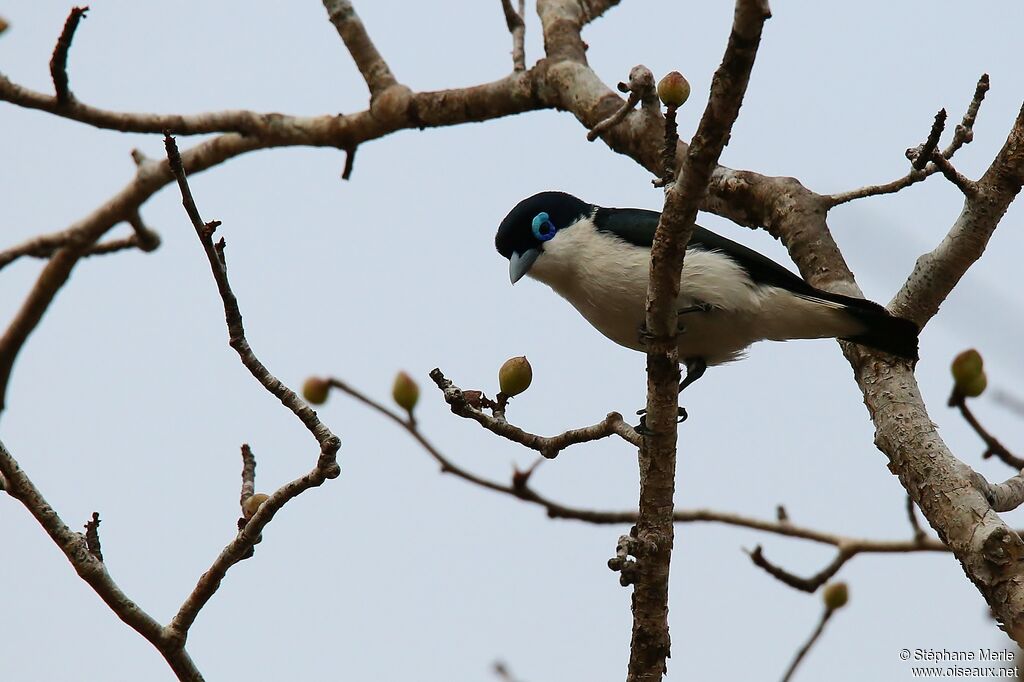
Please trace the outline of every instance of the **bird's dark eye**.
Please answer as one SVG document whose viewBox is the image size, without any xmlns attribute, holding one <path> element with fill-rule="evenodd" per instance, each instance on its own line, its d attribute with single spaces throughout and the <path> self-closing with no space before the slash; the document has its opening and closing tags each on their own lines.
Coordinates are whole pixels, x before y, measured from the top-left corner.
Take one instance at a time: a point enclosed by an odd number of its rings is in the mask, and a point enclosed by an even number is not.
<svg viewBox="0 0 1024 682">
<path fill-rule="evenodd" d="M 540 241 L 546 241 L 551 239 L 556 234 L 556 229 L 546 212 L 540 212 L 532 219 L 532 234 Z"/>
</svg>

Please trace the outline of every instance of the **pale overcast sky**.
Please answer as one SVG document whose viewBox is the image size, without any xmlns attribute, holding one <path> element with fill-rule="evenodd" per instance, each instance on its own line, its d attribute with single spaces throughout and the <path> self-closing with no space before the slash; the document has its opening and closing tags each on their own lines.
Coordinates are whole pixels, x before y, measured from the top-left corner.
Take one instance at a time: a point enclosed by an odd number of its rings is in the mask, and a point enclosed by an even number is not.
<svg viewBox="0 0 1024 682">
<path fill-rule="evenodd" d="M 204 218 L 222 220 L 231 274 L 254 350 L 276 375 L 297 388 L 309 374 L 334 374 L 387 401 L 394 371 L 405 368 L 420 381 L 422 430 L 463 467 L 503 480 L 533 455 L 451 414 L 425 375 L 435 365 L 464 387 L 495 391 L 497 367 L 511 355 L 527 354 L 535 368 L 534 386 L 509 411 L 512 421 L 545 435 L 596 421 L 611 409 L 629 413 L 644 404 L 644 356 L 611 345 L 547 288 L 530 280 L 510 288 L 506 262 L 493 250 L 493 230 L 514 202 L 542 189 L 564 189 L 598 204 L 658 208 L 663 197 L 636 163 L 591 142 L 571 114 L 540 112 L 456 128 L 402 132 L 361 147 L 351 182 L 339 180 L 344 155 L 336 150 L 292 149 L 252 153 L 191 179 Z M 604 565 L 624 528 L 547 520 L 540 510 L 448 477 L 400 429 L 336 394 L 319 413 L 342 439 L 340 478 L 291 502 L 266 531 L 254 559 L 235 566 L 190 633 L 189 650 L 207 679 L 494 680 L 491 663 L 500 658 L 525 682 L 622 679 L 629 654 L 629 592 Z M 240 442 L 250 442 L 259 460 L 257 488 L 268 491 L 312 466 L 317 448 L 295 418 L 253 381 L 227 345 L 220 299 L 176 189 L 168 188 L 141 209 L 164 243 L 155 253 L 126 252 L 81 262 L 18 359 L 0 437 L 66 521 L 76 527 L 99 510 L 104 556 L 114 578 L 146 611 L 165 623 L 236 529 Z M 908 169 L 903 150 L 922 142 L 938 107 L 958 121 L 983 71 L 993 80 L 971 144 L 955 160 L 965 174 L 979 176 L 1002 144 L 1024 96 L 1019 44 L 1024 5 L 1006 0 L 972 6 L 950 2 L 773 3 L 750 89 L 722 163 L 768 174 L 795 176 L 815 191 L 832 192 L 896 178 Z M 780 502 L 799 523 L 860 537 L 907 537 L 903 492 L 872 443 L 873 430 L 846 362 L 833 341 L 760 344 L 740 363 L 712 370 L 684 396 L 692 418 L 681 429 L 678 504 L 771 517 Z M 366 89 L 319 2 L 96 2 L 75 38 L 70 61 L 71 85 L 80 100 L 110 109 L 186 113 L 237 108 L 311 115 L 365 109 Z M 820 599 L 785 587 L 752 565 L 741 549 L 763 544 L 766 555 L 796 573 L 811 575 L 832 559 L 832 549 L 728 527 L 680 525 L 672 570 L 670 680 L 777 680 L 819 616 Z M 155 650 L 108 611 L 18 502 L 0 496 L 0 658 L 5 682 L 171 680 L 172 674 Z M 853 594 L 804 665 L 800 680 L 910 680 L 900 647 L 969 650 L 1010 645 L 986 616 L 986 605 L 951 555 L 859 556 L 841 571 Z M 94 209 L 132 178 L 131 148 L 162 156 L 160 136 L 123 135 L 0 104 L 0 225 L 3 247 L 68 225 Z M 984 255 L 925 331 L 917 373 L 933 417 L 956 454 L 994 480 L 1011 473 L 1002 464 L 979 461 L 982 444 L 946 405 L 951 356 L 974 345 L 986 356 L 992 386 L 1022 395 L 1022 209 L 1014 205 Z M 378 0 L 355 5 L 398 78 L 416 90 L 462 86 L 497 79 L 511 70 L 510 43 L 498 1 L 417 3 Z M 728 34 L 733 3 L 627 2 L 585 29 L 591 64 L 606 84 L 623 80 L 634 64 L 686 73 L 694 94 L 679 116 L 682 135 L 692 133 Z M 938 176 L 895 197 L 863 201 L 833 211 L 831 226 L 867 296 L 888 303 L 920 255 L 940 240 L 963 204 L 957 190 Z M 568 450 L 535 474 L 537 489 L 561 501 L 602 509 L 632 508 L 638 492 L 634 450 L 611 440 Z M 0 72 L 29 87 L 50 92 L 48 59 L 70 4 L 21 0 L 0 6 L 11 27 L 0 39 Z M 0 315 L 9 320 L 42 265 L 26 258 L 0 271 Z M 1024 450 L 1022 421 L 986 396 L 977 401 L 977 414 L 1007 443 Z M 703 215 L 702 223 L 792 265 L 771 237 Z M 527 16 L 527 61 L 541 56 L 539 21 Z"/>
</svg>

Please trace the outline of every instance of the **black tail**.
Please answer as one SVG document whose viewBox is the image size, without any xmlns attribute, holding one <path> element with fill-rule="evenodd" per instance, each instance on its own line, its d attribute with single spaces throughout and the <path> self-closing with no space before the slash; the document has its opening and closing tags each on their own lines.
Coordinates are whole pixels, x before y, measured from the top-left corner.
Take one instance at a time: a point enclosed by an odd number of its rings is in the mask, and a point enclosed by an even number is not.
<svg viewBox="0 0 1024 682">
<path fill-rule="evenodd" d="M 861 311 L 850 310 L 856 317 L 867 325 L 867 330 L 861 334 L 844 339 L 890 353 L 916 362 L 919 358 L 918 347 L 918 341 L 919 329 L 915 323 L 892 315 L 879 306 L 881 314 L 866 314 Z"/>
<path fill-rule="evenodd" d="M 919 358 L 918 347 L 918 338 L 920 330 L 914 322 L 894 316 L 879 304 L 863 299 L 859 299 L 833 294 L 828 294 L 829 299 L 844 304 L 848 313 L 865 325 L 866 330 L 858 335 L 842 339 L 887 352 L 916 362 Z"/>
<path fill-rule="evenodd" d="M 887 352 L 916 362 L 919 358 L 918 349 L 918 336 L 921 330 L 912 321 L 894 316 L 882 306 L 871 301 L 818 290 L 815 290 L 815 295 L 807 297 L 841 305 L 845 312 L 864 325 L 866 331 L 841 339 Z"/>
</svg>

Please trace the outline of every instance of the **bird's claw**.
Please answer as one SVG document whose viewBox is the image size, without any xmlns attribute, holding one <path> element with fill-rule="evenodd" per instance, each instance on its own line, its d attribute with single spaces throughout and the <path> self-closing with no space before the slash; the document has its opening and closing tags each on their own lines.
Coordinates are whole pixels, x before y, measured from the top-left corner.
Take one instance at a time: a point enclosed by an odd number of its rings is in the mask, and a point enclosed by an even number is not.
<svg viewBox="0 0 1024 682">
<path fill-rule="evenodd" d="M 677 310 L 677 318 L 692 313 L 707 313 L 713 311 L 713 306 L 704 302 L 699 301 L 691 305 Z M 657 337 L 647 328 L 646 322 L 642 322 L 639 327 L 638 334 L 641 345 L 646 345 Z M 682 322 L 677 320 L 676 334 L 679 335 L 683 334 L 687 331 L 686 327 Z"/>
<path fill-rule="evenodd" d="M 641 345 L 646 346 L 655 339 L 655 335 L 649 330 L 645 322 L 641 322 L 638 328 L 638 337 Z"/>
<path fill-rule="evenodd" d="M 638 335 L 639 341 L 642 346 L 648 346 L 650 342 L 658 338 L 658 337 L 647 328 L 646 323 L 641 323 L 638 329 Z M 684 334 L 687 330 L 686 326 L 680 322 L 677 322 L 676 331 L 677 336 Z"/>
<path fill-rule="evenodd" d="M 646 407 L 636 411 L 637 416 L 641 416 L 639 424 L 633 429 L 642 436 L 650 435 L 654 435 L 655 432 L 650 429 L 646 424 Z M 685 422 L 688 418 L 688 413 L 685 407 L 679 406 L 677 409 L 677 424 Z"/>
</svg>

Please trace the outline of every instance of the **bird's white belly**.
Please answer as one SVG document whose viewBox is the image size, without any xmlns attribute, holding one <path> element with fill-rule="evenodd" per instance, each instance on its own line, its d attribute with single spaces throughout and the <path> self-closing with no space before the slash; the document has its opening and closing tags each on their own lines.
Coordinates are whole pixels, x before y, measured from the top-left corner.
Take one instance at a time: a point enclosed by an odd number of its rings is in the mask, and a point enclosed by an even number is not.
<svg viewBox="0 0 1024 682">
<path fill-rule="evenodd" d="M 764 337 L 758 335 L 754 318 L 750 313 L 716 309 L 710 312 L 690 312 L 679 316 L 678 353 L 680 358 L 702 357 L 710 366 L 737 359 L 745 348 Z M 567 300 L 599 331 L 611 340 L 625 347 L 645 352 L 641 331 L 645 321 L 646 289 L 629 296 L 606 292 L 566 296 Z M 697 299 L 681 295 L 677 303 L 680 309 L 693 305 Z"/>
<path fill-rule="evenodd" d="M 585 226 L 577 225 L 564 236 L 560 235 L 547 244 L 544 252 L 531 269 L 530 276 L 547 284 L 567 300 L 602 334 L 622 346 L 643 351 L 641 328 L 645 319 L 646 297 L 649 272 L 649 250 L 629 245 L 616 238 L 593 232 L 586 238 L 570 234 Z M 764 336 L 758 336 L 755 323 L 760 297 L 743 269 L 721 254 L 690 249 L 686 257 L 677 304 L 681 309 L 699 302 L 714 306 L 714 311 L 686 313 L 679 318 L 684 331 L 678 337 L 680 358 L 703 357 L 711 365 L 736 359 L 747 346 Z"/>
<path fill-rule="evenodd" d="M 746 348 L 756 341 L 843 336 L 858 332 L 853 320 L 834 307 L 802 298 L 782 289 L 753 283 L 745 270 L 725 254 L 690 248 L 686 255 L 680 283 L 679 310 L 700 303 L 712 306 L 710 312 L 689 312 L 679 316 L 678 350 L 680 359 L 702 357 L 710 366 L 738 359 Z M 529 271 L 530 276 L 548 285 L 568 301 L 600 332 L 619 345 L 641 351 L 645 350 L 640 330 L 645 320 L 646 296 L 649 273 L 649 250 L 631 245 L 613 236 L 598 231 L 587 221 L 581 221 L 545 244 L 544 251 Z"/>
</svg>

